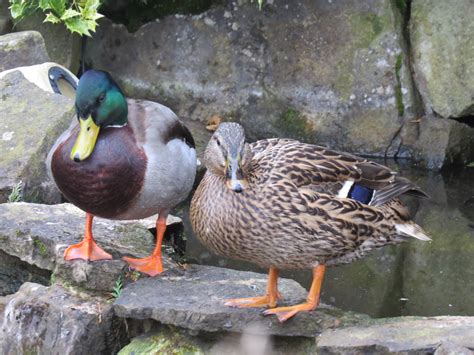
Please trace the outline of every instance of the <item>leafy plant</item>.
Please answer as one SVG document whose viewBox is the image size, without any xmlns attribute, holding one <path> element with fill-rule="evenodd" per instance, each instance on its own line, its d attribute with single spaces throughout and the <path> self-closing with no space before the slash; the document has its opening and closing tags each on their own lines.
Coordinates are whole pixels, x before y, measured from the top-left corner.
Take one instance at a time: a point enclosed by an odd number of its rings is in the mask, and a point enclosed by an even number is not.
<svg viewBox="0 0 474 355">
<path fill-rule="evenodd" d="M 467 164 L 467 167 L 474 168 L 474 162 L 471 162 Z"/>
<path fill-rule="evenodd" d="M 91 32 L 95 32 L 97 24 L 97 20 L 104 16 L 97 12 L 102 0 L 14 0 L 10 0 L 10 7 L 11 15 L 15 22 L 19 22 L 26 17 L 39 10 L 43 11 L 46 15 L 44 22 L 49 22 L 54 24 L 63 23 L 71 32 L 75 32 L 81 35 L 91 36 Z"/>
<path fill-rule="evenodd" d="M 20 202 L 23 198 L 23 184 L 21 180 L 20 182 L 19 182 L 13 186 L 12 191 L 8 197 L 7 201 L 11 203 L 14 202 Z"/>
<path fill-rule="evenodd" d="M 123 290 L 123 277 L 121 274 L 116 281 L 112 293 L 111 293 L 113 298 L 116 299 L 120 296 Z"/>
</svg>

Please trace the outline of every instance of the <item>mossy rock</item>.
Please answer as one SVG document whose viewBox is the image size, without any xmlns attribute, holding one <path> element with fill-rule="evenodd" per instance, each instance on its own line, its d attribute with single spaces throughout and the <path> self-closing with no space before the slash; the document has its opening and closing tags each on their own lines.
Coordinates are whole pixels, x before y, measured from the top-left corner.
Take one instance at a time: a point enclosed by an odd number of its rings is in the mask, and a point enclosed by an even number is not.
<svg viewBox="0 0 474 355">
<path fill-rule="evenodd" d="M 454 2 L 431 0 L 414 0 L 411 5 L 410 34 L 413 56 L 413 61 L 417 85 L 425 104 L 425 108 L 428 113 L 435 112 L 443 117 L 457 117 L 470 116 L 474 114 L 474 35 L 474 6 L 471 0 L 459 0 Z"/>
<path fill-rule="evenodd" d="M 154 354 L 187 355 L 202 355 L 206 354 L 210 347 L 209 344 L 206 344 L 195 337 L 188 335 L 177 329 L 172 327 L 168 328 L 165 328 L 160 332 L 149 335 L 144 335 L 133 339 L 132 342 L 120 350 L 118 354 L 123 355 Z"/>
<path fill-rule="evenodd" d="M 23 185 L 23 192 L 24 200 L 49 203 L 57 203 L 61 201 L 61 195 L 48 175 L 45 161 L 48 153 L 57 138 L 68 127 L 74 116 L 74 102 L 66 97 L 45 92 L 24 78 L 20 72 L 16 71 L 0 79 L 0 95 L 3 99 L 0 111 L 2 118 L 2 127 L 0 127 L 0 150 L 1 154 L 0 163 L 0 169 L 3 173 L 0 177 L 0 202 L 5 202 L 10 194 L 13 187 L 21 181 Z"/>
</svg>

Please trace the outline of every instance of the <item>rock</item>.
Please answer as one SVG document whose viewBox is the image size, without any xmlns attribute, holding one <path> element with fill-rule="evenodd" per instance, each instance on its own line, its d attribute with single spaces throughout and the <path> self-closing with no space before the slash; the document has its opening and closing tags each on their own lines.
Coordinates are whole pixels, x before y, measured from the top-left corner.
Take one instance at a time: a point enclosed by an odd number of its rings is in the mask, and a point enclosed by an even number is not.
<svg viewBox="0 0 474 355">
<path fill-rule="evenodd" d="M 1 0 L 0 3 L 0 35 L 7 34 L 5 33 L 11 32 L 10 31 L 12 27 L 12 21 L 9 8 L 9 1 L 5 0 Z"/>
<path fill-rule="evenodd" d="M 454 355 L 452 354 L 461 355 L 473 355 L 474 351 L 472 351 L 464 347 L 458 345 L 449 341 L 445 341 L 441 343 L 441 344 L 436 350 L 433 355 Z"/>
<path fill-rule="evenodd" d="M 416 82 L 424 102 L 427 113 L 434 112 L 444 117 L 461 117 L 474 115 L 474 4 L 469 0 L 461 0 L 454 3 L 432 0 L 414 0 L 411 4 L 410 35 Z"/>
<path fill-rule="evenodd" d="M 88 297 L 87 299 L 72 295 L 59 286 L 47 287 L 32 283 L 25 283 L 16 294 L 11 297 L 5 308 L 0 333 L 0 352 L 4 354 L 97 354 L 114 353 L 118 351 L 126 338 L 125 328 L 124 324 L 114 316 L 111 305 L 101 298 Z"/>
<path fill-rule="evenodd" d="M 242 334 L 236 333 L 208 333 L 202 332 L 198 333 L 169 326 L 159 326 L 158 329 L 135 338 L 126 346 L 120 350 L 119 355 L 146 354 L 208 354 L 212 355 L 229 354 L 236 355 L 253 354 L 257 355 L 276 354 L 311 354 L 315 353 L 315 342 L 313 338 L 268 336 L 263 334 L 255 334 L 251 332 L 246 332 Z"/>
<path fill-rule="evenodd" d="M 115 260 L 91 262 L 76 260 L 69 262 L 63 259 L 64 250 L 68 245 L 79 242 L 83 238 L 85 218 L 85 213 L 70 204 L 52 205 L 45 205 L 22 203 L 0 204 L 0 250 L 40 269 L 52 271 L 54 279 L 66 285 L 97 292 L 111 292 L 127 264 L 118 258 L 125 255 L 137 257 L 149 256 L 154 247 L 155 238 L 144 226 L 137 223 L 125 223 L 98 218 L 94 219 L 93 233 L 98 244 L 108 252 L 112 254 Z M 174 263 L 163 254 L 164 268 L 169 269 L 175 267 Z"/>
<path fill-rule="evenodd" d="M 466 124 L 458 122 L 454 120 L 437 118 L 429 115 L 422 118 L 418 128 L 419 135 L 414 143 L 414 150 L 413 159 L 421 166 L 429 169 L 438 170 L 445 166 L 449 166 L 453 164 L 464 166 L 473 160 L 474 156 L 474 129 Z"/>
<path fill-rule="evenodd" d="M 2 122 L 0 129 L 0 150 L 1 154 L 0 163 L 0 202 L 5 202 L 13 187 L 21 181 L 23 185 L 23 196 L 25 200 L 52 203 L 61 202 L 61 196 L 58 190 L 48 176 L 45 161 L 48 152 L 59 135 L 66 130 L 74 116 L 74 102 L 64 96 L 47 93 L 25 79 L 21 73 L 14 72 L 0 79 L 0 94 L 2 98 L 2 105 L 0 111 Z"/>
<path fill-rule="evenodd" d="M 267 275 L 207 266 L 189 265 L 185 271 L 162 277 L 144 279 L 128 285 L 114 304 L 114 310 L 119 317 L 138 319 L 152 319 L 164 324 L 169 324 L 193 330 L 212 332 L 224 331 L 229 332 L 240 332 L 251 331 L 257 334 L 313 337 L 326 329 L 342 325 L 347 325 L 364 318 L 364 316 L 341 311 L 334 308 L 322 305 L 315 311 L 298 314 L 295 318 L 281 325 L 275 316 L 264 317 L 259 309 L 243 309 L 231 308 L 223 305 L 224 299 L 257 296 L 265 293 Z M 304 301 L 308 292 L 293 280 L 279 279 L 279 289 L 285 300 L 281 304 L 295 304 Z"/>
<path fill-rule="evenodd" d="M 62 24 L 44 23 L 45 14 L 41 12 L 37 12 L 20 21 L 15 27 L 15 30 L 23 31 L 32 30 L 38 31 L 43 36 L 47 51 L 51 60 L 64 66 L 74 73 L 77 73 L 79 69 L 81 53 L 81 37 L 77 34 L 72 33 Z"/>
<path fill-rule="evenodd" d="M 22 66 L 37 64 L 49 61 L 49 58 L 46 50 L 44 41 L 40 33 L 35 31 L 26 31 L 22 32 L 12 33 L 0 36 L 0 71 Z"/>
<path fill-rule="evenodd" d="M 126 346 L 119 351 L 118 355 L 151 354 L 207 354 L 210 348 L 207 342 L 199 338 L 181 332 L 175 328 L 165 328 L 160 331 L 151 334 L 147 334 L 134 338 L 131 343 Z"/>
<path fill-rule="evenodd" d="M 201 15 L 169 16 L 142 26 L 136 33 L 130 34 L 124 26 L 101 20 L 97 33 L 87 45 L 86 59 L 93 67 L 107 69 L 116 77 L 129 96 L 153 99 L 168 105 L 180 115 L 204 122 L 215 115 L 243 123 L 251 140 L 272 136 L 287 136 L 355 152 L 377 156 L 393 156 L 405 146 L 398 132 L 418 112 L 406 63 L 408 59 L 402 44 L 401 16 L 391 1 L 337 2 L 303 0 L 298 2 L 278 0 L 256 12 L 255 4 L 229 1 L 226 6 L 216 6 Z"/>
<path fill-rule="evenodd" d="M 317 339 L 317 345 L 318 353 L 331 354 L 378 353 L 401 353 L 420 354 L 433 353 L 442 341 L 453 342 L 463 347 L 474 349 L 474 317 L 432 317 L 428 318 L 406 317 L 375 320 L 365 326 L 348 327 L 343 329 L 328 330 L 322 333 Z"/>
<path fill-rule="evenodd" d="M 16 257 L 11 256 L 0 250 L 0 263 L 1 267 L 0 280 L 0 297 L 15 293 L 25 281 L 39 283 L 45 285 L 49 284 L 51 276 L 51 272 L 31 265 L 23 261 Z"/>
</svg>

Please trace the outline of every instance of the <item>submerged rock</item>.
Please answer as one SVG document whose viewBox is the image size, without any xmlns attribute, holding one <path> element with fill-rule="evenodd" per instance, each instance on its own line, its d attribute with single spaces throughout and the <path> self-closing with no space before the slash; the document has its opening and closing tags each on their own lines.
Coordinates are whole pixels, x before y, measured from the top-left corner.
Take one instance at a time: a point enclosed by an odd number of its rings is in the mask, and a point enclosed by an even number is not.
<svg viewBox="0 0 474 355">
<path fill-rule="evenodd" d="M 2 71 L 20 66 L 23 66 L 37 64 L 49 61 L 49 59 L 43 38 L 39 32 L 33 31 L 25 31 L 23 32 L 11 33 L 0 36 L 0 71 Z"/>
<path fill-rule="evenodd" d="M 460 0 L 453 2 L 430 0 L 413 0 L 411 4 L 410 35 L 416 83 L 424 101 L 426 112 L 435 112 L 443 117 L 460 117 L 474 115 L 474 3 L 470 0 Z"/>
<path fill-rule="evenodd" d="M 38 284 L 30 283 L 25 283 L 16 294 L 10 297 L 6 304 L 1 322 L 0 335 L 0 352 L 5 354 L 109 354 L 117 352 L 126 336 L 125 324 L 114 316 L 111 304 L 100 298 L 83 298 L 73 295 L 59 286 L 46 287 Z"/>
<path fill-rule="evenodd" d="M 313 337 L 326 329 L 342 325 L 351 324 L 366 317 L 364 316 L 338 310 L 338 309 L 322 305 L 315 311 L 301 313 L 282 325 L 275 316 L 264 317 L 261 313 L 261 309 L 241 309 L 224 306 L 224 301 L 229 298 L 250 297 L 259 296 L 265 294 L 267 275 L 208 266 L 188 265 L 187 269 L 183 272 L 168 276 L 140 280 L 127 286 L 114 304 L 115 313 L 120 317 L 136 319 L 152 319 L 165 324 L 169 324 L 193 330 L 212 332 L 224 331 L 231 332 L 240 332 L 251 331 L 257 334 Z M 304 302 L 308 292 L 296 282 L 288 279 L 279 279 L 279 290 L 284 298 L 280 305 L 290 305 Z"/>
<path fill-rule="evenodd" d="M 30 82 L 19 72 L 13 72 L 0 79 L 0 94 L 2 101 L 0 112 L 2 119 L 2 125 L 0 129 L 0 185 L 0 202 L 5 202 L 13 187 L 21 182 L 23 186 L 23 198 L 30 201 L 56 203 L 61 201 L 61 196 L 58 190 L 48 176 L 45 163 L 46 156 L 56 139 L 69 125 L 74 116 L 74 102 L 64 96 L 49 93 L 42 90 Z"/>
<path fill-rule="evenodd" d="M 114 256 L 114 260 L 91 262 L 80 260 L 67 261 L 63 259 L 64 250 L 68 245 L 79 242 L 83 237 L 85 222 L 85 213 L 71 204 L 45 205 L 21 203 L 0 204 L 0 250 L 40 269 L 52 271 L 55 279 L 77 288 L 85 289 L 97 292 L 112 291 L 118 278 L 122 273 L 127 264 L 120 259 L 121 256 L 145 257 L 149 255 L 154 247 L 155 237 L 139 222 L 123 222 L 107 220 L 99 218 L 94 219 L 93 232 L 98 244 Z M 173 268 L 175 264 L 164 253 L 163 258 L 165 269 Z"/>
</svg>

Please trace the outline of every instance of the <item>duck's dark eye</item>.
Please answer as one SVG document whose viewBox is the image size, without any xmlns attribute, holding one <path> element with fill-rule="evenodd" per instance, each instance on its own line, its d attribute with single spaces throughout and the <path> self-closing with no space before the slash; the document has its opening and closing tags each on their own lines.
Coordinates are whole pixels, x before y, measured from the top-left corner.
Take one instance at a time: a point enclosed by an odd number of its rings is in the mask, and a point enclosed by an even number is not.
<svg viewBox="0 0 474 355">
<path fill-rule="evenodd" d="M 221 146 L 221 144 L 220 140 L 216 138 L 217 139 L 215 139 L 218 146 Z"/>
<path fill-rule="evenodd" d="M 101 93 L 99 97 L 98 96 L 98 101 L 101 102 L 103 102 L 105 99 L 105 93 Z"/>
</svg>

